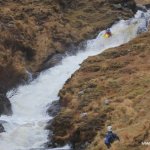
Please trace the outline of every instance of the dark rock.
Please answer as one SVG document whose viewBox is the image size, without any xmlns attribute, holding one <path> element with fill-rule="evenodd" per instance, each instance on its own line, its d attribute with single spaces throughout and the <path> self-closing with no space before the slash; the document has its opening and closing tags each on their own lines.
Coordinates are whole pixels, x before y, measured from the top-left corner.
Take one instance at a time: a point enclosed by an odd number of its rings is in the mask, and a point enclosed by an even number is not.
<svg viewBox="0 0 150 150">
<path fill-rule="evenodd" d="M 122 8 L 121 4 L 113 4 L 113 6 L 117 9 L 122 9 Z"/>
<path fill-rule="evenodd" d="M 56 116 L 57 114 L 60 110 L 60 105 L 59 101 L 54 101 L 50 106 L 47 111 L 50 116 Z"/>
<path fill-rule="evenodd" d="M 133 12 L 136 12 L 136 3 L 133 0 L 113 0 L 113 1 L 109 1 L 109 3 L 112 3 L 114 5 L 115 4 L 116 8 L 118 9 L 118 7 L 121 8 L 121 6 L 124 7 L 128 8 L 128 9 L 131 9 Z M 122 5 L 120 6 L 120 5 Z"/>
<path fill-rule="evenodd" d="M 34 58 L 35 54 L 35 50 L 34 49 L 30 47 L 25 45 L 24 43 L 17 40 L 11 39 L 5 39 L 3 42 L 3 46 L 4 44 L 5 48 L 9 48 L 13 50 L 12 51 L 14 54 L 16 51 L 20 51 L 23 52 L 24 56 L 25 56 L 26 60 L 30 61 Z"/>
<path fill-rule="evenodd" d="M 1 114 L 6 115 L 11 115 L 12 113 L 11 104 L 9 100 L 5 95 L 1 94 L 0 95 L 0 115 L 3 115 Z"/>
<path fill-rule="evenodd" d="M 59 4 L 62 9 L 66 9 L 75 8 L 77 1 L 75 0 L 74 1 L 70 0 L 57 0 Z"/>
<path fill-rule="evenodd" d="M 147 8 L 145 6 L 141 5 L 138 5 L 137 3 L 137 10 L 144 11 L 142 12 L 147 12 Z"/>
<path fill-rule="evenodd" d="M 0 120 L 0 124 L 3 124 L 8 122 L 4 120 Z"/>
<path fill-rule="evenodd" d="M 150 4 L 146 4 L 145 6 L 148 10 L 150 8 Z"/>
<path fill-rule="evenodd" d="M 40 71 L 45 70 L 54 66 L 59 63 L 62 59 L 64 55 L 65 54 L 62 54 L 58 53 L 60 54 L 51 55 L 47 57 L 47 58 L 43 63 L 38 71 Z"/>
<path fill-rule="evenodd" d="M 75 46 L 74 44 L 70 44 L 65 52 L 61 53 L 58 52 L 54 54 L 49 55 L 46 59 L 47 60 L 44 60 L 39 69 L 37 72 L 39 72 L 47 69 L 53 67 L 61 62 L 63 58 L 69 55 L 72 56 L 70 55 L 74 55 L 79 51 L 80 51 L 85 48 L 86 44 L 86 42 L 83 42 L 79 43 L 75 43 L 79 46 Z"/>
<path fill-rule="evenodd" d="M 27 79 L 25 74 L 23 73 L 25 72 L 18 72 L 18 70 L 14 67 L 15 66 L 11 63 L 10 63 L 5 66 L 1 66 L 0 64 L 0 95 L 1 93 L 5 95 L 6 92 L 10 90 L 17 87 L 19 84 L 23 84 L 26 80 Z"/>
<path fill-rule="evenodd" d="M 0 124 L 0 133 L 5 132 L 5 130 L 2 124 Z"/>
</svg>

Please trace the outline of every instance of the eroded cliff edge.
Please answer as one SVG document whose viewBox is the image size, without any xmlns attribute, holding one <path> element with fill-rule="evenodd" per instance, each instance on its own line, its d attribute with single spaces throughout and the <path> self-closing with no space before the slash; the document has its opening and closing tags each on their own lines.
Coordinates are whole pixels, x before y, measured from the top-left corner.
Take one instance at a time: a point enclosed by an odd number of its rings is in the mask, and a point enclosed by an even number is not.
<svg viewBox="0 0 150 150">
<path fill-rule="evenodd" d="M 73 148 L 77 150 L 81 149 L 94 150 L 102 150 L 106 149 L 103 141 L 107 126 L 112 125 L 114 129 L 118 134 L 121 140 L 117 143 L 114 143 L 112 149 L 117 150 L 145 150 L 149 147 L 141 145 L 141 142 L 150 141 L 150 137 L 149 133 L 150 129 L 150 97 L 150 32 L 148 32 L 127 43 L 116 48 L 109 49 L 99 55 L 92 57 L 90 57 L 81 64 L 81 68 L 69 79 L 60 92 L 60 103 L 62 108 L 50 127 L 50 129 L 53 129 L 54 135 L 52 141 L 60 145 L 66 143 L 71 142 Z"/>
</svg>

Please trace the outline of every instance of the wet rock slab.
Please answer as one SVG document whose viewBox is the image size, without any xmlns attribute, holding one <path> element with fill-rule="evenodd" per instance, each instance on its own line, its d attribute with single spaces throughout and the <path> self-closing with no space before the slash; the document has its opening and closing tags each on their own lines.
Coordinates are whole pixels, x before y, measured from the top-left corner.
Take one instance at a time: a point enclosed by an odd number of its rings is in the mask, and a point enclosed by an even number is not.
<svg viewBox="0 0 150 150">
<path fill-rule="evenodd" d="M 5 132 L 5 130 L 2 124 L 0 124 L 0 133 Z"/>
<path fill-rule="evenodd" d="M 9 100 L 4 94 L 0 94 L 0 115 L 11 115 L 12 113 L 11 104 Z"/>
<path fill-rule="evenodd" d="M 53 103 L 52 101 L 52 105 L 51 103 L 47 111 L 50 116 L 55 117 L 58 113 L 60 110 L 60 102 L 58 101 L 54 101 Z"/>
</svg>

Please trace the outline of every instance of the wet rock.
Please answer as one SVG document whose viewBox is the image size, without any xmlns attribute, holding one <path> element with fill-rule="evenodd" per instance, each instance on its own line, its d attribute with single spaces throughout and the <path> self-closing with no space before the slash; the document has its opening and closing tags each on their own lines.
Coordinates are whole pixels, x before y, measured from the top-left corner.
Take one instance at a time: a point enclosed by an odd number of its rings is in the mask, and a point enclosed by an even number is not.
<svg viewBox="0 0 150 150">
<path fill-rule="evenodd" d="M 139 4 L 137 4 L 137 10 L 142 10 L 140 11 L 146 12 L 147 10 L 148 9 L 144 6 Z"/>
<path fill-rule="evenodd" d="M 47 111 L 49 115 L 54 117 L 55 116 L 57 115 L 60 110 L 60 102 L 59 101 L 56 101 L 52 102 L 52 103 L 48 109 Z"/>
<path fill-rule="evenodd" d="M 58 64 L 62 59 L 65 55 L 63 54 L 57 54 L 50 56 L 46 59 L 48 60 L 45 60 L 38 71 L 44 70 L 52 67 Z"/>
<path fill-rule="evenodd" d="M 5 95 L 1 94 L 0 95 L 0 115 L 11 115 L 12 113 L 11 104 L 9 100 Z"/>
<path fill-rule="evenodd" d="M 145 7 L 148 9 L 150 9 L 150 4 L 145 4 Z"/>
<path fill-rule="evenodd" d="M 60 7 L 64 9 L 74 8 L 76 5 L 77 1 L 75 0 L 74 1 L 70 0 L 58 0 Z"/>
<path fill-rule="evenodd" d="M 122 5 L 120 4 L 113 4 L 114 8 L 121 9 L 122 9 Z"/>
<path fill-rule="evenodd" d="M 8 63 L 7 65 L 7 61 L 5 65 L 6 66 L 4 66 L 0 64 L 0 94 L 1 92 L 3 96 L 4 95 L 8 92 L 7 91 L 13 88 L 18 86 L 18 84 L 24 84 L 25 82 L 26 80 L 27 82 L 28 77 L 25 69 L 24 71 L 24 68 L 20 68 L 20 66 L 18 63 L 17 67 L 19 68 L 19 72 L 18 69 L 16 67 L 15 68 L 13 63 Z"/>
<path fill-rule="evenodd" d="M 0 133 L 5 132 L 5 130 L 2 124 L 0 124 Z"/>
</svg>

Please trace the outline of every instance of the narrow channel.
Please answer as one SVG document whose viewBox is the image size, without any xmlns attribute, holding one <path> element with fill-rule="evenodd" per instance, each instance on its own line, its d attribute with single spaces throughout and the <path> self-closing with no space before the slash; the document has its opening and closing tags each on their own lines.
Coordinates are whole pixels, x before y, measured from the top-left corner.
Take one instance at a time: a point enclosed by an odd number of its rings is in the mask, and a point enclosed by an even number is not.
<svg viewBox="0 0 150 150">
<path fill-rule="evenodd" d="M 91 40 L 87 41 L 86 49 L 82 50 L 82 49 L 75 55 L 71 56 L 67 56 L 57 65 L 41 73 L 38 78 L 33 81 L 28 85 L 20 86 L 17 90 L 16 94 L 10 98 L 12 106 L 13 114 L 12 116 L 1 116 L 0 118 L 3 122 L 4 127 L 6 132 L 0 134 L 0 149 L 3 150 L 41 150 L 39 149 L 45 150 L 44 145 L 47 142 L 48 132 L 45 128 L 46 124 L 49 120 L 53 118 L 46 113 L 49 105 L 54 101 L 59 99 L 58 94 L 60 90 L 63 86 L 67 79 L 69 79 L 74 72 L 80 68 L 80 65 L 87 57 L 102 53 L 106 49 L 118 46 L 122 44 L 126 43 L 134 38 L 141 32 L 146 31 L 147 24 L 149 19 L 150 14 L 148 11 L 147 13 L 137 12 L 134 18 L 127 20 L 122 20 L 115 24 L 111 28 L 112 36 L 109 38 L 104 38 L 103 35 L 105 31 L 100 32 L 96 39 Z M 8 98 L 12 93 L 12 90 L 7 93 Z M 64 149 L 70 149 L 67 145 Z"/>
</svg>

